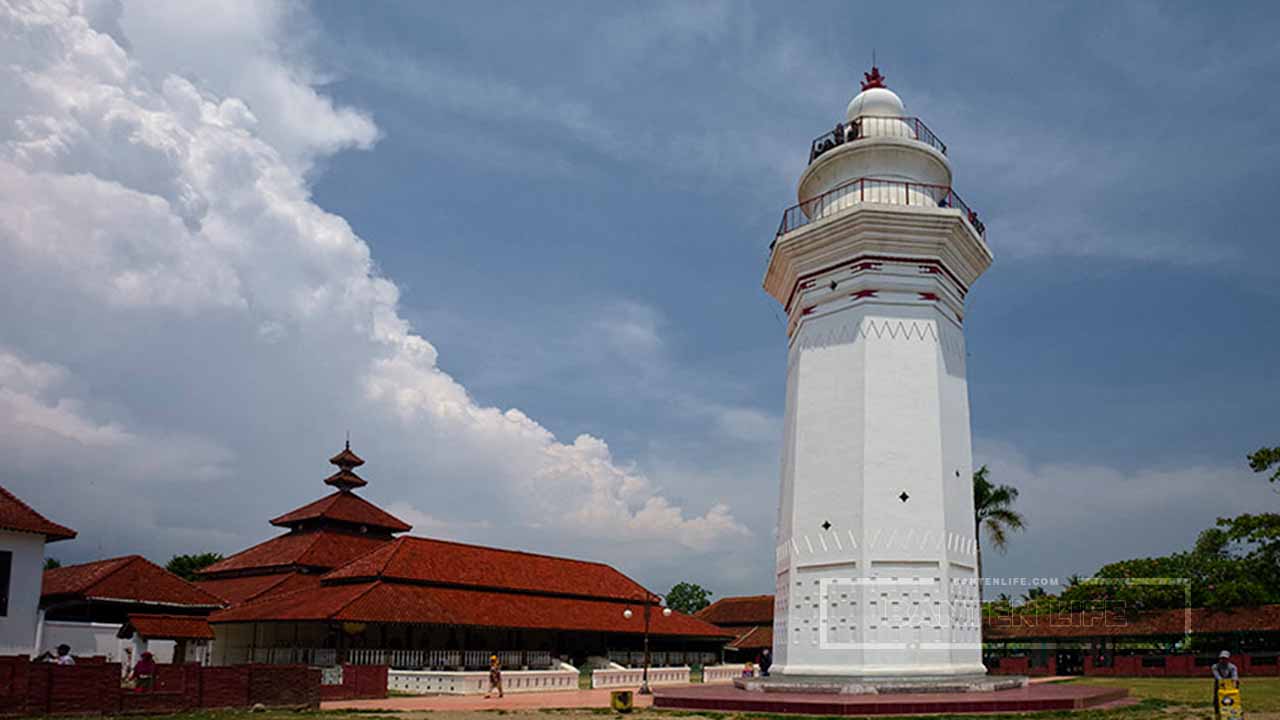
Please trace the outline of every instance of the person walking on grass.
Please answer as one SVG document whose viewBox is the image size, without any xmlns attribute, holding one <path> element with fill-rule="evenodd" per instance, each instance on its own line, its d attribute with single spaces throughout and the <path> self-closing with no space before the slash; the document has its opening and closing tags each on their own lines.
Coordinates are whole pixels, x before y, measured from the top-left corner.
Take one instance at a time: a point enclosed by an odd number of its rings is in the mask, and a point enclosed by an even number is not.
<svg viewBox="0 0 1280 720">
<path fill-rule="evenodd" d="M 489 688 L 485 696 L 486 699 L 491 697 L 492 692 L 496 687 L 499 699 L 504 697 L 502 684 L 501 667 L 499 659 L 497 655 L 492 655 L 490 659 L 489 676 Z"/>
</svg>

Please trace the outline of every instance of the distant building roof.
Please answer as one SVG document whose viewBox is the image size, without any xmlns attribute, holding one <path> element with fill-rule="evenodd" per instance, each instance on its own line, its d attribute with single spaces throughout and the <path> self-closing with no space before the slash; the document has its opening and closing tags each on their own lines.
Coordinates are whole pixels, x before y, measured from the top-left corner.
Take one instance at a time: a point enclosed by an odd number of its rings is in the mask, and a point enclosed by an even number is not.
<svg viewBox="0 0 1280 720">
<path fill-rule="evenodd" d="M 637 602 L 650 595 L 643 587 L 612 567 L 601 563 L 417 537 L 399 537 L 379 549 L 325 575 L 325 583 L 387 579 L 409 582 L 508 590 L 523 592 L 616 599 Z"/>
<path fill-rule="evenodd" d="M 149 640 L 211 640 L 215 637 L 206 617 L 153 614 L 130 614 L 118 633 L 118 637 L 127 639 L 132 637 L 135 632 L 143 638 Z"/>
<path fill-rule="evenodd" d="M 0 486 L 0 530 L 6 530 L 44 535 L 48 543 L 73 538 L 78 534 L 73 530 L 49 520 L 4 488 Z"/>
<path fill-rule="evenodd" d="M 316 590 L 295 592 L 246 603 L 214 614 L 210 619 L 213 624 L 261 621 L 308 621 L 430 624 L 531 629 L 549 629 L 636 634 L 643 633 L 643 621 L 637 613 L 629 620 L 622 614 L 630 604 L 614 600 L 556 596 L 379 581 L 337 585 L 327 585 Z M 667 616 L 655 612 L 651 619 L 651 633 L 655 635 L 714 638 L 730 636 L 725 631 L 695 618 L 678 613 Z"/>
<path fill-rule="evenodd" d="M 220 599 L 138 555 L 133 555 L 94 562 L 51 569 L 44 572 L 41 600 L 44 604 L 70 599 L 108 601 L 200 608 L 215 608 L 224 605 Z"/>
<path fill-rule="evenodd" d="M 393 533 L 409 531 L 411 526 L 386 512 L 364 499 L 348 491 L 340 490 L 325 497 L 271 520 L 271 524 L 276 526 L 293 527 L 309 521 L 326 520 L 333 522 L 383 530 Z"/>
<path fill-rule="evenodd" d="M 1130 615 L 1118 612 L 1100 611 L 1030 615 L 1014 614 L 983 618 L 983 640 L 988 641 L 1105 637 L 1181 636 L 1186 633 L 1202 635 L 1225 634 L 1240 632 L 1280 632 L 1280 604 L 1254 607 L 1239 607 L 1226 610 L 1199 608 L 1142 612 Z"/>
<path fill-rule="evenodd" d="M 327 570 L 342 565 L 389 543 L 389 539 L 384 536 L 370 536 L 332 530 L 311 531 L 288 533 L 260 543 L 203 569 L 200 574 L 204 579 L 225 573 L 277 568 L 309 567 Z"/>
<path fill-rule="evenodd" d="M 273 595 L 282 594 L 302 589 L 313 589 L 320 586 L 320 575 L 289 571 L 277 573 L 219 578 L 195 581 L 198 587 L 217 596 L 229 604 L 237 604 Z"/>
<path fill-rule="evenodd" d="M 756 595 L 754 596 L 738 596 L 721 598 L 695 614 L 698 618 L 714 624 L 723 626 L 744 625 L 771 625 L 773 621 L 774 607 L 774 597 L 770 595 Z"/>
</svg>

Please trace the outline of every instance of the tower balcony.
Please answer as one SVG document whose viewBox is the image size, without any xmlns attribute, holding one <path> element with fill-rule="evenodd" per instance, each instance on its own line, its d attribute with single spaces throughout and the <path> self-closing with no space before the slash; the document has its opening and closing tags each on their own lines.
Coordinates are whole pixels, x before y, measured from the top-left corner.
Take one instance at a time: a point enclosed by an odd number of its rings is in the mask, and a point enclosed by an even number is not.
<svg viewBox="0 0 1280 720">
<path fill-rule="evenodd" d="M 809 160 L 810 164 L 826 152 L 844 144 L 870 138 L 881 137 L 893 137 L 914 140 L 929 145 L 945 156 L 947 146 L 917 117 L 905 117 L 874 115 L 862 115 L 847 123 L 838 123 L 833 130 L 815 139 L 811 144 Z"/>
<path fill-rule="evenodd" d="M 784 210 L 780 224 L 771 248 L 785 235 L 821 219 L 830 217 L 862 204 L 877 204 L 952 209 L 956 210 L 980 237 L 985 238 L 985 226 L 974 211 L 948 186 L 870 177 L 861 177 L 847 181 L 828 191 L 799 203 Z"/>
</svg>

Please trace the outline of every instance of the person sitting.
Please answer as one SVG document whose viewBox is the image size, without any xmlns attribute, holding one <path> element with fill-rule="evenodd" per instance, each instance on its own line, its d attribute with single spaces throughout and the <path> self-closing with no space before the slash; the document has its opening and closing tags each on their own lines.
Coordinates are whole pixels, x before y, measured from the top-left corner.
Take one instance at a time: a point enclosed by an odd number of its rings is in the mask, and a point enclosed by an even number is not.
<svg viewBox="0 0 1280 720">
<path fill-rule="evenodd" d="M 754 677 L 755 674 L 754 669 L 754 664 L 750 661 L 746 661 L 744 665 L 742 673 L 742 677 Z"/>
<path fill-rule="evenodd" d="M 76 660 L 72 655 L 72 646 L 66 643 L 58 645 L 58 655 L 51 660 L 57 665 L 76 665 Z"/>
<path fill-rule="evenodd" d="M 131 674 L 136 690 L 140 692 L 154 690 L 155 679 L 157 671 L 157 666 L 152 653 L 148 651 L 144 651 L 135 665 Z"/>
</svg>

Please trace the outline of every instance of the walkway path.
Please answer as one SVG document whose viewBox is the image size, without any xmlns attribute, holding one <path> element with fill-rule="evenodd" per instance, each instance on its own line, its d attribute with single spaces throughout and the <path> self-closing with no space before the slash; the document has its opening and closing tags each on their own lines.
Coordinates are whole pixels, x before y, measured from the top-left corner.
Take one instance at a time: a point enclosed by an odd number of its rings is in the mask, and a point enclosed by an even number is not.
<svg viewBox="0 0 1280 720">
<path fill-rule="evenodd" d="M 465 711 L 495 709 L 508 710 L 586 708 L 607 708 L 610 703 L 610 689 L 584 690 L 536 693 L 511 693 L 500 699 L 496 697 L 487 700 L 481 695 L 470 695 L 400 696 L 383 699 L 322 702 L 322 710 L 354 709 L 365 710 L 409 711 Z M 653 697 L 637 695 L 633 696 L 636 707 L 650 707 Z"/>
</svg>

